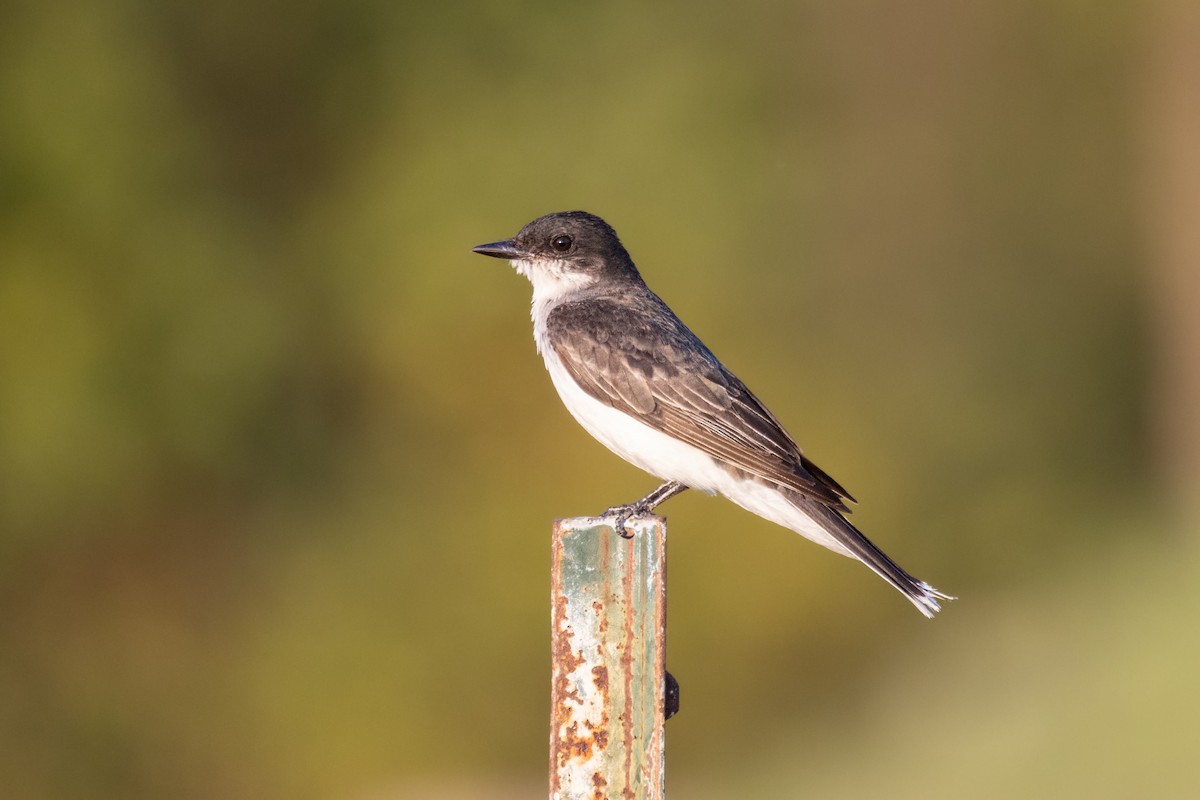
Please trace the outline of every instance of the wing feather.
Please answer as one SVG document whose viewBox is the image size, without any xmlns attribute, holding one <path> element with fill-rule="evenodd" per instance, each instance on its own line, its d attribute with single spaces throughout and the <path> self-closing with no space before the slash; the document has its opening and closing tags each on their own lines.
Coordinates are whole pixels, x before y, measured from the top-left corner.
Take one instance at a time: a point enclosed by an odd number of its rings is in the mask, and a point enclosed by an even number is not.
<svg viewBox="0 0 1200 800">
<path fill-rule="evenodd" d="M 806 458 L 775 418 L 735 375 L 728 371 L 662 302 L 652 294 L 633 302 L 599 298 L 560 304 L 551 311 L 546 322 L 549 339 L 567 371 L 589 395 L 754 477 L 798 492 L 840 512 L 849 512 L 842 498 L 854 499 L 835 481 Z"/>
</svg>

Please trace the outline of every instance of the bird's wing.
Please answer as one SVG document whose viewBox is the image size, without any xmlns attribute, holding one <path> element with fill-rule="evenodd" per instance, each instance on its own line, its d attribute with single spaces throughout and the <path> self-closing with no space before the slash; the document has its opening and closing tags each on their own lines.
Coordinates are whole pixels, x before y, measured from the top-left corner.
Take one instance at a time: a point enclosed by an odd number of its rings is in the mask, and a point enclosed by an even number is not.
<svg viewBox="0 0 1200 800">
<path fill-rule="evenodd" d="M 629 303 L 597 298 L 560 304 L 550 312 L 546 321 L 548 338 L 567 371 L 588 394 L 654 428 L 694 446 L 720 461 L 765 481 L 794 490 L 840 512 L 848 512 L 842 498 L 853 499 L 838 483 L 808 460 L 774 417 L 734 374 L 728 371 L 673 313 L 653 294 Z"/>
</svg>

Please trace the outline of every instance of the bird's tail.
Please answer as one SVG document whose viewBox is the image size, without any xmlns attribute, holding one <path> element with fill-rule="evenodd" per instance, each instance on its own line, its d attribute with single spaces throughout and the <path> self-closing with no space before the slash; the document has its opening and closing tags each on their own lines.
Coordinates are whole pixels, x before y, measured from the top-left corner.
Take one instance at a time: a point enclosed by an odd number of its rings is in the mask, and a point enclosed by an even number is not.
<svg viewBox="0 0 1200 800">
<path fill-rule="evenodd" d="M 913 577 L 898 565 L 876 546 L 840 513 L 824 505 L 797 495 L 790 499 L 838 543 L 846 554 L 858 559 L 899 591 L 928 619 L 941 609 L 940 601 L 957 599 L 952 596 L 939 591 L 927 583 Z"/>
</svg>

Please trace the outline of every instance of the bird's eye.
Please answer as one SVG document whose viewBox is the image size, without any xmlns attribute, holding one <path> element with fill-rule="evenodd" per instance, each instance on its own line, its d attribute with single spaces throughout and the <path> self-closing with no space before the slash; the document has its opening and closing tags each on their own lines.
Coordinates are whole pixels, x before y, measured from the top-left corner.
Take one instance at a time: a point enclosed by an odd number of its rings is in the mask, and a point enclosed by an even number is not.
<svg viewBox="0 0 1200 800">
<path fill-rule="evenodd" d="M 570 236 L 564 234 L 553 237 L 550 242 L 551 247 L 558 252 L 565 252 L 571 249 L 573 241 Z"/>
</svg>

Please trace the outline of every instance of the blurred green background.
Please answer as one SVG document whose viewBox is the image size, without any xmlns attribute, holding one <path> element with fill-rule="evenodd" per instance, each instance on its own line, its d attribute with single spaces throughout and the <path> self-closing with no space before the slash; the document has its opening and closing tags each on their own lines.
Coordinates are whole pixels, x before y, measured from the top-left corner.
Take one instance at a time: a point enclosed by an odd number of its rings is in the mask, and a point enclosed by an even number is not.
<svg viewBox="0 0 1200 800">
<path fill-rule="evenodd" d="M 572 4 L 324 2 L 16 2 L 0 5 L 0 777 L 4 798 L 507 798 L 544 796 L 548 704 L 549 522 L 638 498 L 656 482 L 602 450 L 562 410 L 532 346 L 528 284 L 502 263 L 469 253 L 545 212 L 583 207 L 615 225 L 650 283 L 781 418 L 812 457 L 861 499 L 854 519 L 907 569 L 961 598 L 931 623 L 868 571 L 715 499 L 687 494 L 671 502 L 669 666 L 683 684 L 683 711 L 668 727 L 669 790 L 678 798 L 1198 797 L 1200 534 L 1200 24 L 1194 3 L 950 2 Z"/>
</svg>

